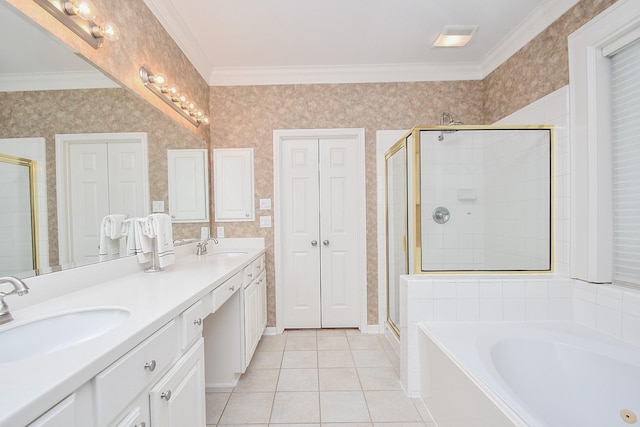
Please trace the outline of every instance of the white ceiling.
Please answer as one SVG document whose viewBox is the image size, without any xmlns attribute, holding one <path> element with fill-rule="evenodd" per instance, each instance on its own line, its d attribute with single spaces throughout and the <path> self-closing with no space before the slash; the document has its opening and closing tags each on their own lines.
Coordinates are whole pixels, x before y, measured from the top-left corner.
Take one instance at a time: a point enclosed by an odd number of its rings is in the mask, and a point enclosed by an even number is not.
<svg viewBox="0 0 640 427">
<path fill-rule="evenodd" d="M 263 84 L 481 79 L 489 73 L 577 2 L 576 0 L 145 0 L 145 2 L 210 85 Z M 447 25 L 478 25 L 478 30 L 473 40 L 464 48 L 437 48 L 431 47 L 439 32 Z"/>
</svg>

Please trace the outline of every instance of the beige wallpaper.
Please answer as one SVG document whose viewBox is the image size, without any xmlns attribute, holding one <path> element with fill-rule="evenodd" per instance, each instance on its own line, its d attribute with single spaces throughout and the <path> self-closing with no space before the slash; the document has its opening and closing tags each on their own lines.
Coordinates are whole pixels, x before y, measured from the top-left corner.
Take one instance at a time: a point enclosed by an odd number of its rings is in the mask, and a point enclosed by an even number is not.
<svg viewBox="0 0 640 427">
<path fill-rule="evenodd" d="M 207 148 L 208 144 L 126 89 L 93 89 L 82 90 L 15 92 L 0 92 L 0 138 L 35 137 L 44 137 L 46 141 L 48 214 L 50 253 L 50 265 L 58 265 L 58 248 L 55 156 L 55 134 L 125 132 L 146 132 L 148 138 L 150 195 L 152 200 L 163 200 L 168 209 L 167 161 L 166 150 L 184 148 Z M 174 238 L 199 236 L 200 224 L 174 224 Z"/>
<path fill-rule="evenodd" d="M 617 0 L 582 0 L 484 79 L 484 124 L 490 124 L 524 107 L 569 83 L 568 58 L 568 36 Z"/>
<path fill-rule="evenodd" d="M 212 87 L 210 106 L 212 113 L 211 148 L 230 147 L 251 147 L 255 148 L 256 201 L 261 198 L 273 198 L 273 130 L 307 128 L 366 128 L 367 242 L 368 324 L 377 324 L 377 300 L 378 296 L 376 151 L 375 131 L 383 129 L 408 129 L 414 126 L 437 124 L 442 111 L 450 111 L 457 119 L 467 123 L 482 123 L 482 97 L 481 82 L 476 81 L 460 82 L 433 82 L 411 83 L 309 85 L 258 86 L 238 87 Z M 268 294 L 269 325 L 275 325 L 273 228 L 261 229 L 257 222 L 249 223 L 221 223 L 227 237 L 265 236 L 267 242 Z"/>
</svg>

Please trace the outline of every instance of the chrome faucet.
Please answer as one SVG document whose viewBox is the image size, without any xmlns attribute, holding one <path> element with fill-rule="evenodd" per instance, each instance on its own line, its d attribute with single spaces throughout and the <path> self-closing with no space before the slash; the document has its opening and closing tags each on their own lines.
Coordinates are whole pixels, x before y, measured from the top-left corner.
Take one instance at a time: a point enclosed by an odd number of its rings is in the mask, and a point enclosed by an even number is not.
<svg viewBox="0 0 640 427">
<path fill-rule="evenodd" d="M 209 241 L 213 240 L 215 244 L 219 243 L 217 239 L 212 237 L 209 238 L 202 241 L 201 241 L 197 244 L 197 248 L 196 255 L 203 255 L 207 254 L 207 245 Z"/>
<path fill-rule="evenodd" d="M 0 277 L 0 283 L 11 283 L 15 289 L 9 292 L 0 292 L 0 325 L 9 322 L 13 319 L 8 307 L 4 300 L 4 297 L 9 295 L 16 294 L 20 296 L 27 294 L 29 290 L 28 286 L 21 280 L 17 278 L 8 276 L 8 277 Z"/>
</svg>

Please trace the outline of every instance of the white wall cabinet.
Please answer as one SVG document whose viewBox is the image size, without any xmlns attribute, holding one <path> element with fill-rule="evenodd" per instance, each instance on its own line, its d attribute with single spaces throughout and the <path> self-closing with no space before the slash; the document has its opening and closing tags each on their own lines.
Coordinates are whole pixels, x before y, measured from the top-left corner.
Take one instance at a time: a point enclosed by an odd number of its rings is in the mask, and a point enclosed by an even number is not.
<svg viewBox="0 0 640 427">
<path fill-rule="evenodd" d="M 180 150 L 167 150 L 168 178 L 168 191 L 169 213 L 173 222 L 209 222 L 208 158 L 206 149 L 182 149 Z"/>
<path fill-rule="evenodd" d="M 239 148 L 237 149 L 214 149 L 214 182 L 215 222 L 255 221 L 254 180 L 253 148 Z"/>
</svg>

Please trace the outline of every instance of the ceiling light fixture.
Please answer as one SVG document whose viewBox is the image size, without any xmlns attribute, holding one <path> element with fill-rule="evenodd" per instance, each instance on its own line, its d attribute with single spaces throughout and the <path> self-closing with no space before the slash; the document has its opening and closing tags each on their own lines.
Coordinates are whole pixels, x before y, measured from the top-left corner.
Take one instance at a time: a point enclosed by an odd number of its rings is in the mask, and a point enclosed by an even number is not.
<svg viewBox="0 0 640 427">
<path fill-rule="evenodd" d="M 146 66 L 142 66 L 139 71 L 140 78 L 145 86 L 171 107 L 178 112 L 190 122 L 197 127 L 202 123 L 209 124 L 210 120 L 201 109 L 198 109 L 196 104 L 188 99 L 186 95 L 179 93 L 179 88 L 175 85 L 169 85 L 165 76 L 159 73 L 153 74 Z"/>
<path fill-rule="evenodd" d="M 434 43 L 434 47 L 463 47 L 469 42 L 477 30 L 477 26 L 446 26 L 440 34 Z"/>
<path fill-rule="evenodd" d="M 91 2 L 87 0 L 33 0 L 40 6 L 89 44 L 96 49 L 100 47 L 105 39 L 115 41 L 119 39 L 119 29 L 113 22 L 106 22 L 99 24 L 100 20 L 96 15 L 95 8 Z"/>
</svg>

